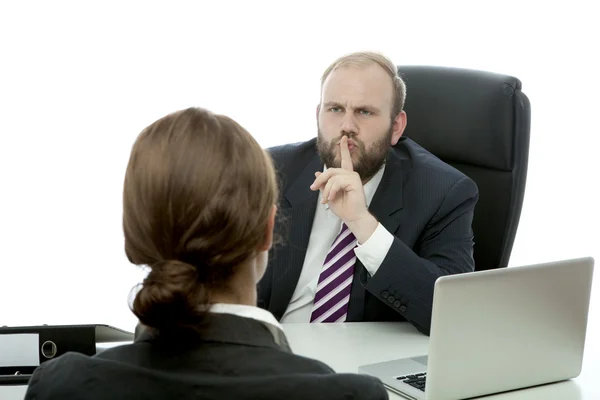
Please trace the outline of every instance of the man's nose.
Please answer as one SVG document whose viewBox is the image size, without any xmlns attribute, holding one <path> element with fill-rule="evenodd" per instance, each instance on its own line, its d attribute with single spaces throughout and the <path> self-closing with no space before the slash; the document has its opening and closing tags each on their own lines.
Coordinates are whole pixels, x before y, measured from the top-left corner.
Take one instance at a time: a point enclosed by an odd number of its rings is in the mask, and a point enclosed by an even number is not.
<svg viewBox="0 0 600 400">
<path fill-rule="evenodd" d="M 349 136 L 350 137 L 356 135 L 357 133 L 358 128 L 355 117 L 352 113 L 348 113 L 347 111 L 342 119 L 341 124 L 341 133 Z"/>
</svg>

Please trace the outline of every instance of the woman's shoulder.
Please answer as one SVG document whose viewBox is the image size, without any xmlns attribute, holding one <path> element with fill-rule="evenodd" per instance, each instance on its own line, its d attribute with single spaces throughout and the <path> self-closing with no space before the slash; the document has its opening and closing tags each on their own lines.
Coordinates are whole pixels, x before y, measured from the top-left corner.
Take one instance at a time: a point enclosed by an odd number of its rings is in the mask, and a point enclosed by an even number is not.
<svg viewBox="0 0 600 400">
<path fill-rule="evenodd" d="M 377 378 L 362 374 L 354 373 L 337 373 L 328 365 L 315 359 L 281 351 L 275 351 L 272 358 L 268 356 L 263 358 L 262 368 L 273 369 L 271 376 L 276 379 L 278 383 L 270 382 L 269 387 L 280 383 L 284 385 L 275 392 L 286 392 L 288 400 L 299 398 L 327 398 L 331 400 L 351 398 L 361 400 L 375 400 L 388 399 L 388 394 L 381 381 Z"/>
<path fill-rule="evenodd" d="M 276 376 L 260 377 L 251 388 L 245 387 L 243 392 L 247 393 L 254 388 L 260 388 L 261 396 L 244 397 L 243 393 L 236 393 L 236 398 L 242 398 L 281 399 L 294 400 L 320 398 L 331 400 L 344 400 L 348 399 L 365 400 L 388 400 L 388 393 L 380 380 L 371 376 L 354 373 L 333 373 L 329 374 L 307 373 L 293 373 Z"/>
<path fill-rule="evenodd" d="M 274 350 L 267 353 L 263 359 L 266 365 L 279 365 L 282 371 L 283 372 L 320 374 L 325 375 L 334 374 L 335 372 L 330 366 L 321 361 L 282 350 Z"/>
<path fill-rule="evenodd" d="M 70 396 L 80 396 L 82 383 L 80 381 L 84 371 L 90 368 L 91 362 L 91 357 L 82 354 L 73 352 L 64 354 L 53 360 L 46 361 L 36 368 L 28 384 L 28 388 L 25 396 L 25 400 L 34 399 L 38 400 L 49 399 L 67 398 Z"/>
</svg>

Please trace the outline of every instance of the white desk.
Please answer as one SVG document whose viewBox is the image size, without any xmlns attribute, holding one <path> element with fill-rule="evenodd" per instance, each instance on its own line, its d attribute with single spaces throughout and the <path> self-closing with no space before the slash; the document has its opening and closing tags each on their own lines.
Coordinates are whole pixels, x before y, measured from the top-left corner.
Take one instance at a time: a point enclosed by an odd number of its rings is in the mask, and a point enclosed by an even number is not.
<svg viewBox="0 0 600 400">
<path fill-rule="evenodd" d="M 427 353 L 428 337 L 420 333 L 408 323 L 346 323 L 342 324 L 288 324 L 284 326 L 290 345 L 295 353 L 320 360 L 326 363 L 338 372 L 349 372 L 356 373 L 359 365 L 418 355 Z M 600 376 L 600 326 L 595 315 L 590 315 L 590 323 L 587 335 L 585 355 L 582 374 L 577 379 L 502 394 L 485 397 L 486 400 L 529 400 L 533 399 L 556 400 L 600 400 L 600 383 L 596 382 Z M 22 400 L 26 390 L 26 386 L 0 387 L 0 400 Z M 401 397 L 390 392 L 390 399 L 401 399 Z"/>
<path fill-rule="evenodd" d="M 346 323 L 342 324 L 286 324 L 285 329 L 289 343 L 295 353 L 320 360 L 326 363 L 338 372 L 349 372 L 356 373 L 360 365 L 419 355 L 427 353 L 428 337 L 420 333 L 408 323 Z M 486 400 L 596 400 L 600 399 L 600 330 L 598 325 L 591 324 L 588 329 L 582 374 L 576 379 L 485 397 Z M 390 392 L 390 399 L 401 399 L 403 398 Z"/>
</svg>

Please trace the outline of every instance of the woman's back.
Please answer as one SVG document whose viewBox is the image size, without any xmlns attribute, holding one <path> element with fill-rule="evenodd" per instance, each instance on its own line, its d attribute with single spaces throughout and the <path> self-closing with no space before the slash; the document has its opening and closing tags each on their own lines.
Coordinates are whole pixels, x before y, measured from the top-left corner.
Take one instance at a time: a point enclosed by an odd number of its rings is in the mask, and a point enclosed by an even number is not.
<svg viewBox="0 0 600 400">
<path fill-rule="evenodd" d="M 295 355 L 276 343 L 269 329 L 261 321 L 229 314 L 219 314 L 211 317 L 210 327 L 201 336 L 189 335 L 177 338 L 161 338 L 146 332 L 142 333 L 135 343 L 107 350 L 92 358 L 74 353 L 64 355 L 52 362 L 44 363 L 30 384 L 28 398 L 43 399 L 73 398 L 90 400 L 109 399 L 231 399 L 387 399 L 387 394 L 378 380 L 370 377 L 352 374 L 336 374 L 326 365 L 317 361 Z"/>
</svg>

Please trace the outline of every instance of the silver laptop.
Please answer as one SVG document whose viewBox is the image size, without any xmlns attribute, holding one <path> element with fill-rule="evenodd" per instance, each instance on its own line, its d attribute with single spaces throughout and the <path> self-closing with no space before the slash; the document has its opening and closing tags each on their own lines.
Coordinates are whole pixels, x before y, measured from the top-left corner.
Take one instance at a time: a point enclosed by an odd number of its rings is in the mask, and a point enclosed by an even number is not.
<svg viewBox="0 0 600 400">
<path fill-rule="evenodd" d="M 491 394 L 574 378 L 580 374 L 582 364 L 594 263 L 592 257 L 526 266 L 506 268 L 441 277 L 435 283 L 432 317 L 428 355 L 361 366 L 358 372 L 378 377 L 388 389 L 410 399 L 461 399 Z"/>
</svg>

